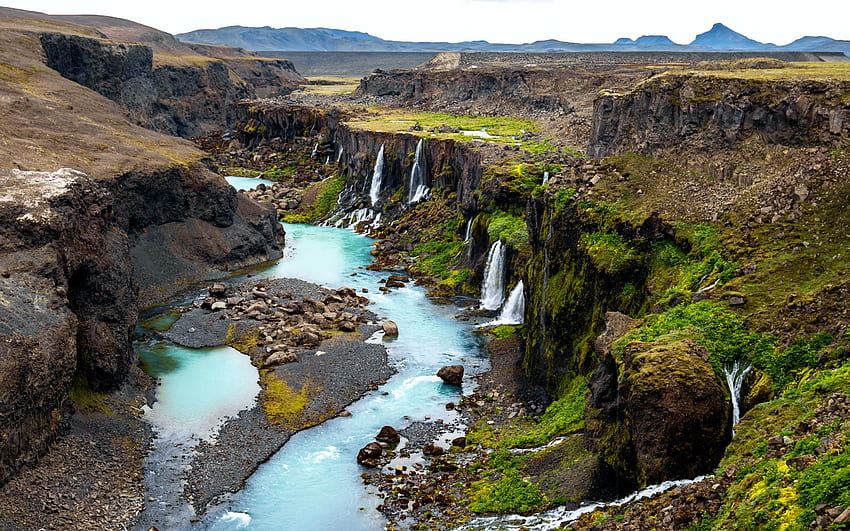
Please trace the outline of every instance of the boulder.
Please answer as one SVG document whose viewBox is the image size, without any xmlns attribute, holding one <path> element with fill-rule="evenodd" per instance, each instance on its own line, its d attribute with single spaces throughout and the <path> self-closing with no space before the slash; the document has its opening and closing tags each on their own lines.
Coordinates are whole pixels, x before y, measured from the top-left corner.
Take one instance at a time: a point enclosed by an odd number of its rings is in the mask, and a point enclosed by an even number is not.
<svg viewBox="0 0 850 531">
<path fill-rule="evenodd" d="M 465 448 L 467 445 L 467 440 L 465 436 L 461 436 L 452 440 L 451 443 L 452 446 L 455 447 Z"/>
<path fill-rule="evenodd" d="M 391 337 L 397 337 L 399 334 L 398 326 L 394 321 L 389 320 L 382 322 L 382 328 L 386 336 Z"/>
<path fill-rule="evenodd" d="M 383 455 L 383 449 L 381 445 L 375 442 L 370 442 L 358 452 L 357 459 L 358 463 L 368 466 L 374 467 L 378 465 L 377 460 Z"/>
<path fill-rule="evenodd" d="M 706 361 L 703 349 L 687 339 L 668 343 L 650 344 L 636 342 L 629 345 L 624 353 L 623 372 L 620 385 L 620 392 L 628 420 L 629 431 L 642 484 L 652 484 L 676 478 L 692 477 L 712 471 L 719 461 L 730 438 L 730 409 L 725 392 L 710 363 Z"/>
<path fill-rule="evenodd" d="M 424 445 L 422 451 L 424 455 L 429 456 L 439 456 L 445 454 L 445 449 L 440 446 L 429 443 L 429 444 Z"/>
<path fill-rule="evenodd" d="M 282 351 L 278 351 L 273 353 L 267 358 L 264 361 L 261 368 L 268 368 L 289 363 L 297 362 L 298 358 L 295 353 Z"/>
<path fill-rule="evenodd" d="M 390 426 L 383 426 L 375 439 L 378 441 L 387 443 L 392 444 L 396 444 L 400 442 L 400 436 L 394 428 Z"/>
<path fill-rule="evenodd" d="M 227 289 L 226 285 L 221 283 L 214 283 L 209 289 L 209 294 L 213 297 L 218 298 L 222 298 L 226 295 Z"/>
<path fill-rule="evenodd" d="M 437 376 L 441 378 L 444 383 L 452 385 L 461 385 L 465 368 L 461 365 L 452 365 L 450 366 L 444 366 L 438 371 Z"/>
<path fill-rule="evenodd" d="M 210 309 L 213 311 L 218 311 L 227 309 L 227 305 L 225 301 L 216 301 L 211 305 Z"/>
</svg>

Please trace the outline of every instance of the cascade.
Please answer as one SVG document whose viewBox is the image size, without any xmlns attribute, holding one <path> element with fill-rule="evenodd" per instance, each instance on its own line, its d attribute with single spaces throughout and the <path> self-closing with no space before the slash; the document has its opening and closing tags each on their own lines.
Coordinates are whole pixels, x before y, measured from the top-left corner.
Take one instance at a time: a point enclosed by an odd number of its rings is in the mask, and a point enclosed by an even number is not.
<svg viewBox="0 0 850 531">
<path fill-rule="evenodd" d="M 496 310 L 501 306 L 504 299 L 505 267 L 505 249 L 500 239 L 492 244 L 489 252 L 484 275 L 484 281 L 482 287 L 481 305 L 483 309 L 490 310 Z"/>
<path fill-rule="evenodd" d="M 340 144 L 336 159 L 336 161 L 338 164 L 341 160 L 343 153 L 343 148 Z"/>
<path fill-rule="evenodd" d="M 471 216 L 467 223 L 465 233 L 464 242 L 469 242 L 471 238 L 471 227 L 473 219 Z"/>
<path fill-rule="evenodd" d="M 682 486 L 701 481 L 706 477 L 700 476 L 693 479 L 673 480 L 649 486 L 641 490 L 612 502 L 596 502 L 583 504 L 577 508 L 571 509 L 564 505 L 543 512 L 525 516 L 512 514 L 492 517 L 481 517 L 472 520 L 460 527 L 456 528 L 457 531 L 471 531 L 484 529 L 501 530 L 547 531 L 565 528 L 565 524 L 569 524 L 575 521 L 582 515 L 607 506 L 621 506 Z"/>
<path fill-rule="evenodd" d="M 544 171 L 543 176 L 542 184 L 545 185 L 548 183 L 550 176 L 549 172 L 548 171 Z"/>
<path fill-rule="evenodd" d="M 408 204 L 412 204 L 427 198 L 430 190 L 425 184 L 425 171 L 424 162 L 422 156 L 424 145 L 424 139 L 420 139 L 416 147 L 414 161 L 411 171 L 409 186 L 409 197 Z"/>
<path fill-rule="evenodd" d="M 311 158 L 315 158 L 318 152 L 319 143 L 316 143 L 311 153 Z"/>
<path fill-rule="evenodd" d="M 723 369 L 730 392 L 733 409 L 732 418 L 733 434 L 734 436 L 734 426 L 740 421 L 740 404 L 743 385 L 746 377 L 752 368 L 752 363 L 740 359 L 724 365 Z"/>
<path fill-rule="evenodd" d="M 525 304 L 523 283 L 521 279 L 511 292 L 501 312 L 496 320 L 489 322 L 481 326 L 519 325 L 524 323 L 524 312 Z"/>
<path fill-rule="evenodd" d="M 381 188 L 384 159 L 384 145 L 382 144 L 379 150 L 374 169 L 370 189 L 370 193 L 371 205 L 374 206 L 377 202 L 379 200 Z"/>
</svg>

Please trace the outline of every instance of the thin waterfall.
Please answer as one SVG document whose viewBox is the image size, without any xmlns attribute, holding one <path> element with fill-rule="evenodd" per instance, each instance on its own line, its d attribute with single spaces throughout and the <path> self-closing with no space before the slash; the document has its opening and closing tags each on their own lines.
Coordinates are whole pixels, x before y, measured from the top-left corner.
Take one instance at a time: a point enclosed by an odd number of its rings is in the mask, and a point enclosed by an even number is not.
<svg viewBox="0 0 850 531">
<path fill-rule="evenodd" d="M 467 223 L 465 233 L 464 242 L 469 242 L 471 238 L 471 228 L 474 217 L 470 217 L 470 218 Z"/>
<path fill-rule="evenodd" d="M 510 293 L 509 297 L 496 320 L 488 322 L 480 326 L 519 325 L 524 323 L 524 314 L 525 302 L 524 295 L 523 282 L 521 279 Z"/>
<path fill-rule="evenodd" d="M 409 197 L 408 204 L 412 204 L 426 198 L 430 190 L 425 184 L 425 171 L 424 162 L 422 159 L 422 155 L 424 148 L 424 139 L 420 139 L 415 150 L 415 155 L 410 177 L 409 187 Z"/>
<path fill-rule="evenodd" d="M 370 193 L 371 205 L 374 206 L 377 202 L 379 200 L 381 188 L 384 160 L 384 145 L 382 144 L 378 153 L 373 173 L 370 189 Z"/>
<path fill-rule="evenodd" d="M 338 150 L 336 158 L 336 162 L 339 163 L 341 160 L 343 153 L 344 150 L 342 145 L 340 145 Z"/>
<path fill-rule="evenodd" d="M 318 152 L 319 143 L 316 143 L 311 153 L 311 158 L 315 158 Z"/>
<path fill-rule="evenodd" d="M 733 435 L 735 434 L 734 427 L 740 420 L 740 409 L 741 395 L 745 379 L 752 368 L 752 364 L 748 361 L 739 359 L 724 365 L 723 369 L 730 392 L 733 407 L 732 416 Z"/>
<path fill-rule="evenodd" d="M 542 184 L 542 185 L 546 185 L 548 183 L 550 176 L 549 171 L 544 171 L 543 175 Z"/>
<path fill-rule="evenodd" d="M 482 287 L 481 307 L 486 310 L 497 310 L 502 304 L 504 300 L 505 280 L 505 260 L 506 250 L 501 241 L 497 240 L 492 245 L 489 251 L 484 276 L 484 281 Z"/>
</svg>

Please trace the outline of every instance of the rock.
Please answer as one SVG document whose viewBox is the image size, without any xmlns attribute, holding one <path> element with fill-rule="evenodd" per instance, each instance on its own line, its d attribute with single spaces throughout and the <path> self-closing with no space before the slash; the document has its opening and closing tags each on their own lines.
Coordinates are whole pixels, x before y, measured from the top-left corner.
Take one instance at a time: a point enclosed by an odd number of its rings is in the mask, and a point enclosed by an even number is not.
<svg viewBox="0 0 850 531">
<path fill-rule="evenodd" d="M 385 284 L 386 288 L 402 288 L 406 285 L 402 282 L 394 280 L 387 280 Z"/>
<path fill-rule="evenodd" d="M 730 306 L 742 306 L 746 304 L 746 296 L 742 293 L 737 292 L 733 292 L 728 294 L 728 301 Z"/>
<path fill-rule="evenodd" d="M 454 447 L 466 448 L 467 444 L 467 440 L 465 436 L 461 436 L 456 438 L 455 438 L 451 441 L 451 445 Z"/>
<path fill-rule="evenodd" d="M 383 455 L 383 449 L 381 445 L 375 442 L 370 442 L 358 452 L 357 459 L 358 463 L 368 466 L 374 467 L 377 466 L 377 460 Z"/>
<path fill-rule="evenodd" d="M 627 333 L 638 321 L 620 312 L 607 312 L 604 317 L 605 327 L 603 333 L 598 336 L 594 343 L 594 351 L 600 354 L 605 354 L 610 350 L 610 346 L 618 339 Z"/>
<path fill-rule="evenodd" d="M 222 298 L 226 295 L 227 289 L 226 285 L 219 283 L 214 283 L 209 289 L 209 294 L 216 298 Z"/>
<path fill-rule="evenodd" d="M 587 428 L 591 448 L 601 453 L 607 463 L 618 463 L 616 472 L 622 477 L 637 484 L 652 484 L 679 477 L 692 477 L 710 472 L 719 462 L 730 436 L 730 408 L 722 385 L 711 366 L 704 358 L 704 349 L 688 340 L 652 343 L 633 342 L 627 346 L 623 355 L 623 364 L 619 368 L 611 356 L 606 356 L 599 368 L 588 381 L 591 396 L 588 401 L 590 413 Z"/>
<path fill-rule="evenodd" d="M 224 310 L 227 309 L 227 305 L 225 301 L 217 301 L 212 304 L 210 309 L 215 312 L 216 311 Z"/>
<path fill-rule="evenodd" d="M 850 522 L 850 507 L 848 507 L 838 516 L 837 516 L 833 522 L 835 524 L 842 524 Z"/>
<path fill-rule="evenodd" d="M 394 428 L 390 426 L 383 426 L 375 439 L 378 441 L 387 443 L 392 444 L 396 444 L 400 442 L 400 436 Z"/>
<path fill-rule="evenodd" d="M 279 351 L 273 353 L 267 358 L 266 358 L 262 364 L 262 368 L 268 368 L 289 363 L 299 362 L 296 354 L 292 352 Z"/>
<path fill-rule="evenodd" d="M 429 444 L 424 445 L 422 451 L 424 455 L 429 456 L 439 456 L 445 454 L 445 449 L 440 446 L 429 443 Z"/>
<path fill-rule="evenodd" d="M 266 313 L 270 310 L 267 304 L 263 302 L 256 302 L 247 307 L 244 313 L 250 313 L 255 312 L 262 313 Z"/>
<path fill-rule="evenodd" d="M 437 376 L 441 378 L 445 384 L 456 385 L 461 385 L 465 368 L 461 365 L 452 365 L 443 367 L 438 371 Z"/>
<path fill-rule="evenodd" d="M 399 334 L 398 326 L 394 321 L 389 320 L 382 322 L 382 328 L 386 336 L 391 337 L 397 337 Z"/>
</svg>

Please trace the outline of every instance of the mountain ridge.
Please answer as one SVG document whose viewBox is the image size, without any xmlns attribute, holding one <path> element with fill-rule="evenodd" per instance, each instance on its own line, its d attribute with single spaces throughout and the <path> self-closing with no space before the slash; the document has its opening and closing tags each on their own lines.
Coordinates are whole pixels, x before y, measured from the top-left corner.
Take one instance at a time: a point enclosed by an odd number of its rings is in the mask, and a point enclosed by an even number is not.
<svg viewBox="0 0 850 531">
<path fill-rule="evenodd" d="M 202 29 L 175 35 L 180 41 L 233 46 L 255 51 L 348 51 L 371 52 L 560 52 L 603 51 L 706 51 L 710 52 L 757 51 L 786 51 L 841 52 L 850 57 L 850 42 L 823 36 L 803 36 L 788 44 L 780 46 L 772 43 L 761 43 L 733 30 L 721 23 L 715 23 L 709 30 L 696 36 L 690 44 L 678 44 L 665 35 L 644 35 L 634 39 L 623 37 L 612 43 L 578 43 L 549 39 L 521 44 L 492 43 L 481 40 L 466 41 L 454 43 L 444 42 L 419 42 L 386 40 L 363 32 L 323 28 L 283 28 L 231 26 L 215 29 Z"/>
</svg>

